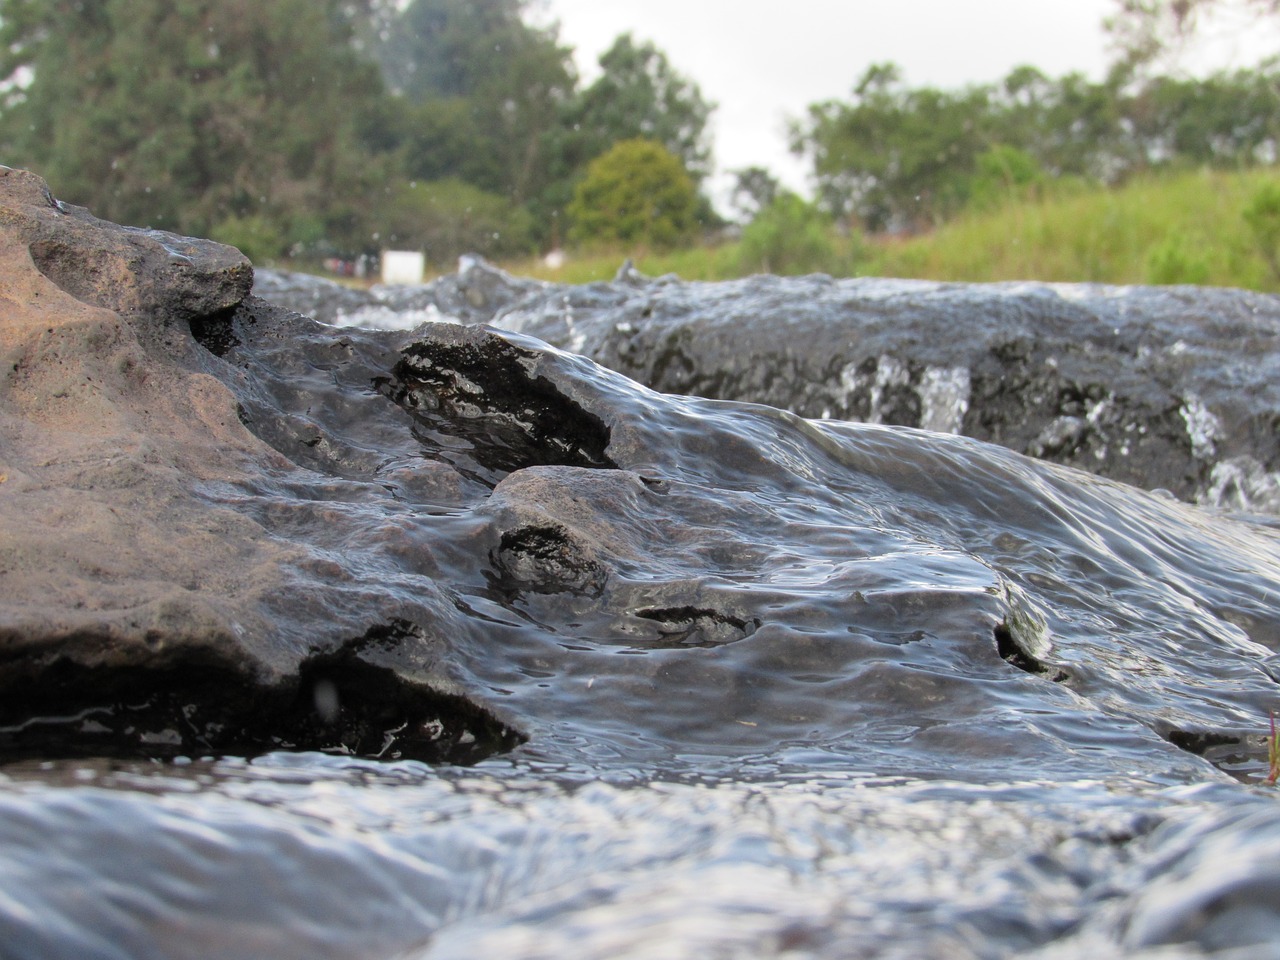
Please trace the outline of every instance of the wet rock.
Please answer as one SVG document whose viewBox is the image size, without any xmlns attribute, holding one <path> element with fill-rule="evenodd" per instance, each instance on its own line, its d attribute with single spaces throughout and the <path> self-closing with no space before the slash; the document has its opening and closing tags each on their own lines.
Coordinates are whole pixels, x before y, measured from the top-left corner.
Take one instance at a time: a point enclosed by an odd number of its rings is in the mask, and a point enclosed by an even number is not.
<svg viewBox="0 0 1280 960">
<path fill-rule="evenodd" d="M 247 296 L 254 280 L 250 261 L 233 248 L 210 241 L 176 236 L 162 231 L 122 227 L 100 221 L 84 209 L 55 200 L 44 181 L 30 172 L 0 167 L 4 201 L 0 225 L 16 241 L 25 245 L 34 267 L 60 289 L 80 301 L 127 315 L 145 316 L 166 323 L 207 316 L 233 309 Z"/>
<path fill-rule="evenodd" d="M 683 283 L 672 278 L 648 279 L 626 268 L 613 283 L 573 287 L 514 280 L 491 266 L 471 262 L 457 274 L 384 300 L 380 324 L 391 325 L 397 308 L 434 309 L 442 316 L 520 331 L 584 355 L 660 391 L 769 404 L 808 417 L 901 425 L 969 436 L 1125 482 L 1228 508 L 1280 512 L 1280 394 L 1276 392 L 1280 302 L 1270 295 L 1202 288 L 1131 288 L 1052 284 L 944 284 L 893 280 L 759 277 L 719 284 Z M 462 291 L 483 290 L 471 302 Z M 401 327 L 422 315 L 405 314 Z"/>
<path fill-rule="evenodd" d="M 1258 774 L 1266 749 L 1252 732 L 1277 692 L 1268 660 L 1280 643 L 1276 533 L 1265 524 L 1211 517 L 1183 504 L 963 437 L 879 425 L 805 419 L 772 407 L 662 394 L 526 334 L 452 322 L 390 332 L 328 326 L 252 296 L 231 297 L 222 268 L 234 254 L 172 237 L 158 246 L 200 250 L 207 290 L 182 263 L 168 280 L 142 270 L 131 283 L 182 291 L 185 314 L 169 295 L 116 283 L 112 299 L 79 300 L 37 268 L 21 222 L 36 181 L 10 177 L 15 197 L 0 244 L 6 299 L 0 391 L 0 526 L 7 544 L 0 579 L 0 748 L 11 753 L 249 754 L 284 748 L 467 763 L 495 754 L 618 778 L 762 778 L 830 772 L 993 780 L 1121 775 L 1163 782 Z M 959 414 L 945 399 L 966 382 L 960 373 L 919 374 L 904 359 L 865 370 L 879 403 L 941 424 Z M 742 286 L 697 288 L 627 279 L 580 293 L 602 318 L 671 296 L 689 315 L 669 322 L 699 336 L 699 304 L 740 299 Z M 64 238 L 53 204 L 39 240 L 92 245 L 128 244 L 132 232 L 77 218 Z M 1173 414 L 1219 453 L 1230 446 L 1209 390 Z M 503 322 L 568 326 L 566 306 L 535 310 L 550 288 L 518 286 Z M 954 356 L 934 344 L 921 369 L 958 370 Z M 504 288 L 487 273 L 477 299 L 489 310 Z M 673 358 L 664 369 L 698 387 L 696 371 Z M 725 309 L 703 331 L 732 341 Z M 966 366 L 971 397 L 985 376 L 979 357 Z M 987 317 L 991 338 L 1018 316 Z M 1101 349 L 1080 347 L 1070 363 L 1083 366 Z"/>
</svg>

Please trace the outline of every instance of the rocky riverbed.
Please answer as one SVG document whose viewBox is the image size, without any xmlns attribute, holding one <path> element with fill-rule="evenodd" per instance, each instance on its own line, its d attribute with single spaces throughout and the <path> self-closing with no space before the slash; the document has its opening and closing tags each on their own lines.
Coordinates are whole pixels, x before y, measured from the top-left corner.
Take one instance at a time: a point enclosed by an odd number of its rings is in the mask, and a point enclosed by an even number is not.
<svg viewBox="0 0 1280 960">
<path fill-rule="evenodd" d="M 1258 482 L 1230 505 L 1264 511 L 1274 438 L 1266 433 L 1274 301 L 1240 292 L 1053 290 L 770 279 L 706 286 L 634 277 L 576 290 L 512 279 L 479 263 L 426 288 L 310 303 L 326 323 L 291 310 L 290 277 L 260 275 L 226 246 L 109 224 L 55 200 L 37 176 L 12 170 L 0 177 L 0 476 L 0 941 L 12 957 L 1272 956 L 1280 933 L 1275 891 L 1280 802 L 1266 785 L 1266 725 L 1280 678 L 1280 545 L 1272 518 L 1207 508 L 1221 464 L 1246 463 Z M 1078 413 L 1086 471 L 1026 455 L 1011 435 L 1064 436 Z M 1106 306 L 1116 355 L 1142 359 L 1124 376 L 1097 331 Z M 995 366 L 996 345 L 1022 337 L 1023 360 Z M 721 353 L 698 347 L 659 364 L 664 348 L 720 339 Z M 890 346 L 890 328 L 915 331 L 919 354 Z M 1000 422 L 1005 447 L 978 435 Z M 1110 466 L 1127 435 L 1129 466 Z"/>
<path fill-rule="evenodd" d="M 336 324 L 408 328 L 426 320 L 452 318 L 531 334 L 665 392 L 768 404 L 806 417 L 901 425 L 969 436 L 1149 489 L 1168 489 L 1183 499 L 1234 509 L 1280 512 L 1280 390 L 1280 300 L 1270 295 L 1206 288 L 1111 287 L 1082 284 L 952 284 L 872 278 L 853 279 L 756 277 L 729 283 L 683 283 L 671 277 L 647 278 L 625 265 L 614 282 L 574 287 L 513 278 L 480 260 L 465 257 L 457 273 L 419 287 L 378 287 L 364 292 L 305 275 L 260 272 L 256 288 L 270 299 Z"/>
</svg>

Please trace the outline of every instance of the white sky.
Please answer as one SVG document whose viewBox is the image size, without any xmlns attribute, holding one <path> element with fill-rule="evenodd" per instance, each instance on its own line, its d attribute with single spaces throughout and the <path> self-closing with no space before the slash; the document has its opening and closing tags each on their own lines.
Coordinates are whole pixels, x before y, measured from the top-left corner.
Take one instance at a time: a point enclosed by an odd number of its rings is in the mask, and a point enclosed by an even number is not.
<svg viewBox="0 0 1280 960">
<path fill-rule="evenodd" d="M 630 30 L 638 40 L 651 40 L 665 53 L 675 69 L 696 82 L 706 98 L 719 105 L 711 120 L 715 158 L 721 171 L 756 165 L 767 167 L 793 189 L 809 194 L 805 162 L 790 155 L 786 142 L 787 117 L 802 117 L 808 104 L 830 98 L 848 99 L 855 82 L 870 64 L 889 60 L 901 65 L 906 83 L 950 88 L 999 80 L 1017 65 L 1032 64 L 1053 78 L 1076 70 L 1101 80 L 1108 60 L 1108 42 L 1101 23 L 1117 4 L 1112 0 L 718 0 L 539 0 L 540 20 L 559 20 L 561 41 L 574 48 L 579 72 L 587 82 L 598 73 L 597 58 L 619 34 Z M 715 192 L 725 189 L 721 178 Z"/>
</svg>

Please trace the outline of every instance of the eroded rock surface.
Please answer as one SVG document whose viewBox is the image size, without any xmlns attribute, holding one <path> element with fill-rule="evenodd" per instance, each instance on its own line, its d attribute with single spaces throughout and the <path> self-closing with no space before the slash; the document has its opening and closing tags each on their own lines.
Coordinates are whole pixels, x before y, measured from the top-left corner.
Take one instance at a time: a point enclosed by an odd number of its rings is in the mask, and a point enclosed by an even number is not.
<svg viewBox="0 0 1280 960">
<path fill-rule="evenodd" d="M 455 321 L 384 331 L 326 325 L 248 294 L 243 258 L 215 244 L 116 227 L 52 201 L 39 178 L 9 170 L 0 181 L 0 953 L 26 958 L 583 956 L 1184 957 L 1263 956 L 1280 934 L 1274 900 L 1280 817 L 1266 787 L 1266 722 L 1280 683 L 1280 537 L 1273 522 L 1212 512 L 960 435 L 800 417 L 773 407 L 662 394 L 526 334 Z M 634 337 L 730 336 L 743 291 L 869 297 L 868 288 L 811 280 L 688 288 L 635 277 L 573 293 L 510 279 L 477 264 L 427 291 L 401 291 L 397 317 L 496 319 L 599 352 Z M 963 378 L 938 344 L 936 361 L 868 367 L 867 410 L 914 409 L 933 428 L 969 417 L 984 361 L 975 353 L 962 414 Z M 1193 463 L 1237 449 L 1229 397 L 1252 411 L 1252 374 L 1224 344 L 1217 369 L 1243 392 L 1201 390 L 1168 415 L 1185 426 Z M 879 287 L 901 316 L 953 310 L 972 290 Z M 1075 379 L 1106 351 L 1086 339 L 1055 367 Z M 1221 323 L 1265 348 L 1267 321 Z M 1063 297 L 1041 290 L 1009 295 L 1015 305 Z M 624 331 L 619 310 L 660 322 Z M 1188 367 L 1168 395 L 1203 381 Z M 662 374 L 700 380 L 675 359 Z"/>
<path fill-rule="evenodd" d="M 757 277 L 716 285 L 646 278 L 625 267 L 614 282 L 580 287 L 541 284 L 509 277 L 483 262 L 470 260 L 455 274 L 419 288 L 377 288 L 359 303 L 330 283 L 294 280 L 311 298 L 301 302 L 272 277 L 264 281 L 266 295 L 289 305 L 341 302 L 325 319 L 365 325 L 411 325 L 432 312 L 468 323 L 485 322 L 529 334 L 584 355 L 660 391 L 768 404 L 808 417 L 891 424 L 962 434 L 1150 489 L 1168 489 L 1181 498 L 1237 509 L 1280 512 L 1280 391 L 1280 300 L 1270 295 L 1206 288 L 1132 288 L 1053 284 L 945 284 L 896 280 Z"/>
<path fill-rule="evenodd" d="M 505 750 L 558 762 L 678 775 L 830 767 L 989 779 L 1032 764 L 1041 775 L 1071 777 L 1122 770 L 1160 778 L 1220 767 L 1247 775 L 1263 752 L 1247 721 L 1265 715 L 1276 689 L 1269 658 L 1280 636 L 1273 592 L 1280 576 L 1269 528 L 1208 518 L 1183 505 L 961 437 L 803 418 L 771 408 L 664 395 L 528 336 L 474 325 L 429 323 L 409 332 L 333 328 L 248 295 L 242 258 L 217 245 L 114 227 L 52 202 L 39 179 L 15 171 L 3 177 L 5 312 L 0 525 L 6 536 L 0 633 L 1 748 L 14 752 L 253 753 L 279 746 L 466 761 Z M 628 312 L 645 299 L 658 332 L 665 286 L 631 278 L 581 294 Z M 544 300 L 503 314 L 515 326 L 567 324 L 541 285 L 517 284 L 505 293 Z M 450 295 L 484 310 L 502 298 L 505 280 L 477 265 L 484 289 Z M 742 290 L 731 285 L 681 296 L 686 311 L 709 296 L 736 302 Z M 722 309 L 708 329 L 727 337 L 732 324 Z M 42 251 L 62 249 L 55 284 Z"/>
</svg>

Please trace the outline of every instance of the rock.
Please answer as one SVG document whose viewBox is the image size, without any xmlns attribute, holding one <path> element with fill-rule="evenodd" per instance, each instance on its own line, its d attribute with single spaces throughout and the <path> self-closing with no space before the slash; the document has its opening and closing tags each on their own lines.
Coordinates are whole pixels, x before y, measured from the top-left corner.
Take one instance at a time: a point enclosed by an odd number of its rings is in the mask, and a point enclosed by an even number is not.
<svg viewBox="0 0 1280 960">
<path fill-rule="evenodd" d="M 1131 288 L 1054 284 L 945 284 L 896 280 L 756 277 L 718 285 L 647 279 L 625 267 L 613 283 L 573 287 L 500 279 L 495 268 L 471 263 L 457 274 L 386 300 L 380 325 L 390 325 L 398 303 L 521 332 L 585 355 L 659 391 L 769 404 L 808 417 L 901 425 L 969 436 L 1150 489 L 1167 489 L 1184 499 L 1240 510 L 1280 511 L 1280 453 L 1275 426 L 1280 420 L 1280 300 L 1271 295 L 1203 288 Z M 476 307 L 457 292 L 482 276 L 486 292 Z"/>
<path fill-rule="evenodd" d="M 250 754 L 282 748 L 466 764 L 497 754 L 613 778 L 774 777 L 833 771 L 993 780 L 1123 775 L 1163 782 L 1258 774 L 1266 748 L 1254 731 L 1275 700 L 1280 558 L 1271 526 L 1209 515 L 1181 503 L 963 437 L 879 425 L 810 420 L 771 407 L 659 394 L 593 362 L 523 334 L 473 325 L 429 323 L 407 332 L 331 327 L 243 293 L 234 252 L 202 242 L 134 232 L 36 203 L 40 181 L 15 174 L 0 180 L 4 368 L 0 389 L 0 532 L 0 756 Z M 571 316 L 613 317 L 672 296 L 671 311 L 722 302 L 706 335 L 724 336 L 742 286 L 647 285 L 635 280 L 583 290 Z M 511 293 L 505 320 L 567 325 L 566 293 L 481 274 L 484 310 Z M 76 259 L 77 248 L 150 251 L 101 287 L 93 256 Z M 38 268 L 31 247 L 66 249 L 60 286 Z M 611 341 L 601 320 L 577 330 L 603 352 Z M 1086 366 L 1094 351 L 1081 347 L 1058 367 Z M 1188 407 L 1187 421 L 1204 437 L 1208 415 Z M 193 251 L 180 263 L 155 254 L 169 248 Z M 880 378 L 883 404 L 900 376 Z M 701 330 L 694 314 L 671 324 Z"/>
<path fill-rule="evenodd" d="M 232 250 L 156 234 L 158 248 L 192 249 L 191 264 L 113 253 L 109 272 L 75 250 L 130 251 L 136 232 L 39 207 L 40 181 L 10 173 L 0 183 L 0 939 L 18 957 L 748 956 L 1260 955 L 1280 931 L 1273 906 L 1280 823 L 1273 796 L 1247 785 L 1266 774 L 1266 721 L 1280 681 L 1280 528 L 1273 519 L 1228 517 L 969 438 L 884 425 L 805 419 L 772 407 L 661 394 L 522 333 L 439 321 L 408 331 L 334 328 L 243 293 Z M 484 270 L 448 295 L 520 321 L 552 288 L 515 286 Z M 1182 416 L 1192 446 L 1224 445 L 1227 420 L 1208 392 Z M 630 275 L 574 296 L 623 302 L 654 285 Z M 881 401 L 916 382 L 910 364 L 876 366 Z M 1063 445 L 1092 429 L 1088 414 L 1056 420 L 1045 441 Z M 59 284 L 38 269 L 31 247 L 61 245 Z M 1266 486 L 1267 470 L 1235 462 L 1240 483 Z M 952 396 L 962 379 L 932 376 L 929 396 Z M 734 287 L 713 286 L 697 297 L 733 301 Z"/>
<path fill-rule="evenodd" d="M 144 315 L 168 323 L 208 316 L 237 307 L 249 292 L 253 282 L 252 265 L 238 250 L 211 241 L 180 237 L 162 231 L 118 227 L 96 219 L 87 210 L 55 200 L 43 180 L 28 172 L 0 166 L 5 201 L 0 226 L 25 246 L 35 268 L 62 291 L 83 302 L 127 315 Z"/>
</svg>

